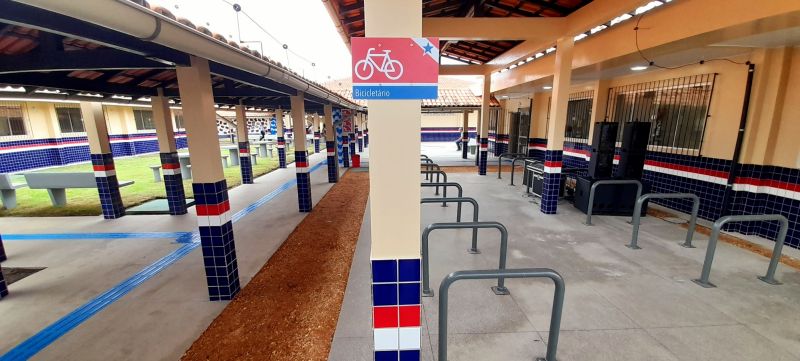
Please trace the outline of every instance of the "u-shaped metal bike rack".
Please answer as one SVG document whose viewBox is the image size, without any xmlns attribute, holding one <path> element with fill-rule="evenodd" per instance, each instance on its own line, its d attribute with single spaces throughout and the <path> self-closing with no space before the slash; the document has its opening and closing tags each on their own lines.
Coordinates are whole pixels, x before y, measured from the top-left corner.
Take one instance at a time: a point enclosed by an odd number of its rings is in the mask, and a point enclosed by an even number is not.
<svg viewBox="0 0 800 361">
<path fill-rule="evenodd" d="M 447 187 L 456 187 L 458 190 L 458 197 L 463 197 L 463 189 L 459 183 L 453 182 L 437 182 L 433 183 L 420 183 L 421 187 L 437 187 L 441 186 L 443 189 L 443 197 L 447 199 Z M 457 221 L 460 222 L 461 220 L 461 209 L 462 211 L 461 203 L 458 203 L 457 208 Z M 442 207 L 447 207 L 446 202 L 443 202 Z"/>
<path fill-rule="evenodd" d="M 637 190 L 636 199 L 638 200 L 641 196 L 642 189 L 642 185 L 640 181 L 636 180 L 598 180 L 593 183 L 590 189 L 590 193 L 588 203 L 587 215 L 585 225 L 592 226 L 591 222 L 595 192 L 598 187 L 602 185 L 627 184 L 633 184 L 637 185 Z"/>
<path fill-rule="evenodd" d="M 523 153 L 502 153 L 498 158 L 498 179 L 501 179 L 502 165 L 502 159 L 505 157 L 511 158 L 515 158 L 521 156 L 527 156 L 527 154 Z"/>
<path fill-rule="evenodd" d="M 432 162 L 428 162 L 424 163 L 421 163 L 420 166 L 424 166 L 426 171 L 436 170 L 441 171 L 441 167 L 437 164 Z M 429 174 L 426 174 L 426 175 L 425 179 L 428 180 L 429 178 Z"/>
<path fill-rule="evenodd" d="M 517 161 L 522 160 L 522 161 L 532 159 L 536 159 L 535 157 L 531 157 L 526 156 L 522 157 L 516 157 L 513 159 L 511 164 L 512 166 L 510 177 L 510 186 L 514 186 L 515 165 Z"/>
<path fill-rule="evenodd" d="M 506 264 L 508 236 L 508 232 L 505 226 L 499 222 L 490 221 L 486 222 L 443 223 L 434 223 L 427 226 L 424 230 L 422 236 L 422 268 L 423 274 L 422 297 L 433 297 L 433 292 L 429 286 L 430 281 L 429 278 L 429 235 L 433 230 L 450 229 L 469 229 L 494 228 L 499 230 L 501 234 L 501 240 L 499 262 L 499 269 L 504 271 Z M 504 285 L 504 278 L 499 277 L 497 286 L 492 287 L 493 292 L 497 295 L 506 295 L 510 294 L 508 290 Z M 477 238 L 473 238 L 472 248 L 467 252 L 472 253 L 479 253 L 477 249 Z"/>
<path fill-rule="evenodd" d="M 692 244 L 693 235 L 699 210 L 700 200 L 698 196 L 692 193 L 649 193 L 640 196 L 637 200 L 634 209 L 631 222 L 633 228 L 631 242 L 627 247 L 634 249 L 642 249 L 638 245 L 638 237 L 641 215 L 641 210 L 643 203 L 649 199 L 693 199 L 693 205 L 685 242 L 679 245 L 688 248 L 695 248 Z"/>
<path fill-rule="evenodd" d="M 782 250 L 789 226 L 788 219 L 782 215 L 776 214 L 771 215 L 747 215 L 725 216 L 714 222 L 709 240 L 701 275 L 700 279 L 695 279 L 692 281 L 705 288 L 713 288 L 717 286 L 709 282 L 709 277 L 718 240 L 721 229 L 726 223 L 735 222 L 762 221 L 777 221 L 781 222 L 781 226 L 775 244 L 766 275 L 757 278 L 769 284 L 776 285 L 782 284 L 773 277 L 775 273 L 780 259 Z"/>
<path fill-rule="evenodd" d="M 550 321 L 547 349 L 545 358 L 537 358 L 537 361 L 556 361 L 556 357 L 565 293 L 565 284 L 561 275 L 552 269 L 542 268 L 528 268 L 526 269 L 491 270 L 475 270 L 454 272 L 446 276 L 442 281 L 439 288 L 439 338 L 438 361 L 447 361 L 448 307 L 449 289 L 452 284 L 460 280 L 469 280 L 513 278 L 550 278 L 555 284 L 554 298 Z"/>
<path fill-rule="evenodd" d="M 430 175 L 431 175 L 429 184 L 430 183 L 434 183 L 432 175 L 435 174 L 437 175 L 436 179 L 436 183 L 441 182 L 439 175 L 442 175 L 444 179 L 444 182 L 447 182 L 447 175 L 444 171 L 438 170 L 424 170 L 420 172 L 423 174 Z M 439 186 L 435 187 L 435 195 L 439 195 Z"/>
<path fill-rule="evenodd" d="M 430 203 L 436 203 L 440 202 L 447 203 L 457 203 L 460 211 L 462 203 L 471 203 L 473 206 L 473 223 L 479 221 L 479 206 L 477 202 L 474 198 L 468 197 L 449 198 L 446 197 L 442 198 L 421 198 L 421 204 Z M 477 248 L 477 228 L 473 228 L 472 239 L 472 246 L 467 253 L 476 254 L 482 253 Z M 461 214 L 457 212 L 457 223 L 461 223 Z"/>
</svg>

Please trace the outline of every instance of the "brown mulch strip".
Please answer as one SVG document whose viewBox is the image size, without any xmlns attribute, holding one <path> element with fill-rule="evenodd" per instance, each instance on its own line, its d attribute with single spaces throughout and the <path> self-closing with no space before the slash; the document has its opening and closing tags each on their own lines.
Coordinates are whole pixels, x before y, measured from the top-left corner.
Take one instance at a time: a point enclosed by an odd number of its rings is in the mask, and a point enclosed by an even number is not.
<svg viewBox="0 0 800 361">
<path fill-rule="evenodd" d="M 365 172 L 348 172 L 340 180 L 322 199 L 297 227 L 264 266 L 184 354 L 181 360 L 219 360 L 322 361 L 327 359 L 342 303 L 355 248 L 359 235 L 368 195 L 369 175 Z M 264 232 L 270 232 L 266 223 Z"/>
<path fill-rule="evenodd" d="M 744 239 L 739 238 L 729 234 L 724 233 L 720 233 L 719 240 L 737 247 L 763 256 L 771 259 L 773 253 L 771 248 L 768 248 Z M 648 209 L 647 214 L 661 219 L 678 217 L 676 215 L 662 210 L 654 209 Z M 786 255 L 782 255 L 780 261 L 782 263 L 790 267 L 800 270 L 800 260 Z M 695 232 L 708 236 L 710 235 L 711 229 L 705 226 L 697 225 L 695 229 Z M 688 229 L 688 223 L 684 223 L 680 225 L 683 229 Z"/>
</svg>

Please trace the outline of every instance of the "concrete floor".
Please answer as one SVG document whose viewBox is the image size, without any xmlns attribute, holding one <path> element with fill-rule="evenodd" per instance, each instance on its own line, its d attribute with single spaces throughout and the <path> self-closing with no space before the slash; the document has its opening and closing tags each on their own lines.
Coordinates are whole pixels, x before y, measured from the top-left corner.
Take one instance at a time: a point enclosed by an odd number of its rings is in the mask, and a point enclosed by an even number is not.
<svg viewBox="0 0 800 361">
<path fill-rule="evenodd" d="M 195 250 L 60 338 L 32 358 L 38 360 L 177 360 L 228 303 L 208 301 L 201 250 Z M 172 239 L 97 239 L 93 240 L 5 241 L 8 261 L 3 262 L 3 267 L 48 267 L 44 270 L 9 286 L 11 295 L 0 302 L 0 355 L 86 302 L 179 247 Z M 298 212 L 296 187 L 292 187 L 234 224 L 240 279 L 245 286 L 306 215 Z M 182 216 L 150 215 L 128 216 L 115 220 L 104 220 L 100 217 L 31 218 L 0 218 L 0 227 L 4 234 L 47 233 L 152 232 L 196 231 L 196 218 L 192 207 L 189 214 Z M 295 179 L 295 171 L 291 163 L 288 169 L 280 169 L 256 179 L 255 184 L 237 187 L 230 191 L 231 209 L 236 213 L 288 181 Z M 315 205 L 329 189 L 326 167 L 312 173 L 312 197 Z M 310 155 L 311 166 L 324 160 L 325 154 Z"/>
<path fill-rule="evenodd" d="M 508 268 L 549 267 L 562 274 L 566 283 L 566 298 L 557 357 L 560 361 L 636 360 L 720 360 L 800 360 L 800 272 L 781 264 L 776 277 L 785 284 L 778 286 L 769 285 L 755 279 L 766 272 L 768 259 L 724 243 L 719 244 L 710 280 L 720 287 L 713 289 L 702 288 L 689 280 L 699 277 L 707 243 L 707 236 L 695 235 L 695 250 L 678 246 L 685 236 L 685 230 L 679 226 L 651 217 L 644 218 L 640 234 L 640 250 L 632 250 L 623 246 L 629 241 L 631 229 L 626 217 L 594 216 L 592 227 L 582 225 L 585 216 L 568 203 L 560 204 L 557 216 L 541 214 L 538 206 L 522 195 L 522 186 L 510 187 L 506 175 L 501 181 L 492 175 L 482 177 L 469 173 L 451 173 L 450 180 L 463 184 L 465 196 L 474 197 L 480 204 L 480 220 L 498 220 L 509 229 Z M 494 281 L 460 281 L 450 291 L 449 340 L 449 361 L 530 360 L 545 355 L 554 285 L 548 279 L 506 280 L 511 296 L 496 296 L 489 290 Z M 364 222 L 330 356 L 331 361 L 372 361 L 371 307 L 369 260 L 369 217 Z M 471 231 L 437 231 L 431 234 L 431 287 L 436 291 L 444 275 L 457 270 L 497 268 L 499 253 L 499 235 L 490 229 L 479 233 L 480 255 L 466 254 Z M 423 298 L 423 360 L 434 360 L 438 347 L 438 294 L 433 298 Z M 454 221 L 456 208 L 429 204 L 423 206 L 421 228 L 429 223 Z M 423 196 L 433 197 L 433 189 L 423 189 Z M 472 207 L 465 207 L 464 216 L 470 219 Z"/>
</svg>

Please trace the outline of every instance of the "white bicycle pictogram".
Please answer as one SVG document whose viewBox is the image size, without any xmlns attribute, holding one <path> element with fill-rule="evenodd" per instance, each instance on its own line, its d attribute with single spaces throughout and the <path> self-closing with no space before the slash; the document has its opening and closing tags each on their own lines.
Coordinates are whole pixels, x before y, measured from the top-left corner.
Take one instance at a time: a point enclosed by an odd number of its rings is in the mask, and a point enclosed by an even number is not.
<svg viewBox="0 0 800 361">
<path fill-rule="evenodd" d="M 397 60 L 391 59 L 389 55 L 392 50 L 384 50 L 383 54 L 373 53 L 376 48 L 369 48 L 365 59 L 358 61 L 355 66 L 355 75 L 362 80 L 368 80 L 373 76 L 376 69 L 385 75 L 389 80 L 398 80 L 403 74 L 403 65 Z M 383 60 L 379 66 L 373 58 L 382 58 Z"/>
</svg>

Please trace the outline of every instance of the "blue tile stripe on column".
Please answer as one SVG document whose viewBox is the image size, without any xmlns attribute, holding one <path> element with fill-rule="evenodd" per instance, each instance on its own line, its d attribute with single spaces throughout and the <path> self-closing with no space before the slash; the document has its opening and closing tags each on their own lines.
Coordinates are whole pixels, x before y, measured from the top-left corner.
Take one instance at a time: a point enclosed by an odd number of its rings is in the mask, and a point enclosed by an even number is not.
<svg viewBox="0 0 800 361">
<path fill-rule="evenodd" d="M 103 215 L 105 219 L 114 219 L 119 218 L 125 215 L 125 209 L 121 199 L 119 183 L 117 179 L 113 157 L 111 153 L 103 154 L 91 154 L 91 160 L 93 167 L 100 201 Z"/>
<path fill-rule="evenodd" d="M 29 359 L 67 333 L 127 294 L 131 291 L 181 259 L 195 249 L 200 246 L 200 237 L 198 233 L 191 233 L 192 238 L 190 242 L 183 244 L 176 250 L 84 304 L 16 346 L 0 357 L 0 361 L 13 361 Z M 278 196 L 296 184 L 296 180 L 294 179 L 283 184 L 257 201 L 233 215 L 232 220 L 234 224 Z M 179 235 L 176 241 L 181 237 L 186 238 L 186 232 L 162 233 L 171 239 L 173 235 Z M 6 235 L 6 239 L 18 238 L 23 239 L 33 236 L 44 236 L 42 235 Z M 117 235 L 109 238 L 132 238 L 121 236 L 125 233 L 106 233 L 102 236 Z M 134 233 L 143 236 L 134 238 L 151 238 L 158 233 Z M 46 235 L 55 239 L 70 239 L 62 234 Z M 325 162 L 321 162 L 310 168 L 310 172 L 319 169 Z M 81 234 L 81 236 L 88 238 L 96 234 Z M 41 237 L 37 239 L 49 239 Z"/>
<path fill-rule="evenodd" d="M 250 155 L 250 146 L 249 141 L 238 142 L 240 162 L 240 167 L 242 178 L 242 184 L 252 184 L 253 180 L 252 159 Z"/>
<path fill-rule="evenodd" d="M 177 152 L 171 152 L 167 153 L 160 153 L 160 157 L 162 166 L 162 171 L 168 206 L 169 211 L 171 215 L 181 215 L 187 213 L 187 209 L 185 193 L 181 171 Z"/>
<path fill-rule="evenodd" d="M 327 159 L 328 181 L 330 183 L 334 183 L 338 182 L 338 163 L 336 157 L 336 141 L 326 141 Z"/>
</svg>

